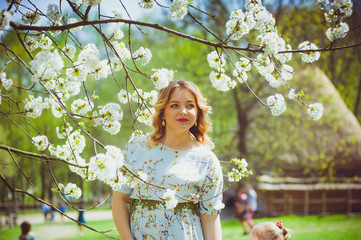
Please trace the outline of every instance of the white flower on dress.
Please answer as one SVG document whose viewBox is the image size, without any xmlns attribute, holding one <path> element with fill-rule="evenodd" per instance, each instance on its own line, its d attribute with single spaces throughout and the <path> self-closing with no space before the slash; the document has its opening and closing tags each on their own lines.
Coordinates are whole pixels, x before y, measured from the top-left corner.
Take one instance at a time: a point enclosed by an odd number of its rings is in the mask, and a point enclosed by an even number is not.
<svg viewBox="0 0 361 240">
<path fill-rule="evenodd" d="M 322 117 L 323 113 L 323 105 L 321 103 L 317 102 L 317 103 L 310 104 L 308 107 L 307 112 L 312 118 L 315 121 L 319 120 Z"/>
<path fill-rule="evenodd" d="M 165 201 L 166 209 L 174 209 L 178 203 L 178 199 L 177 201 L 175 194 L 176 194 L 176 191 L 171 189 L 166 189 L 166 192 L 162 195 L 164 196 L 162 196 Z"/>
<path fill-rule="evenodd" d="M 33 142 L 34 143 L 38 150 L 43 151 L 48 147 L 49 143 L 48 138 L 44 135 L 40 135 L 36 137 L 34 137 L 32 138 Z"/>
</svg>

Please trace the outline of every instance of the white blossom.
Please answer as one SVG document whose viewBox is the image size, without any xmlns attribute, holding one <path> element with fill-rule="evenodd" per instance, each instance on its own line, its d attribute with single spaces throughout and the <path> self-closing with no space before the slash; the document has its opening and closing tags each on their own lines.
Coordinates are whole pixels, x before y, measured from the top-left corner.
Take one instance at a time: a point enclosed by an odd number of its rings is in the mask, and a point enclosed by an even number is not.
<svg viewBox="0 0 361 240">
<path fill-rule="evenodd" d="M 71 133 L 66 141 L 66 145 L 71 151 L 73 153 L 77 155 L 80 155 L 83 151 L 86 145 L 85 137 L 82 135 L 81 134 L 80 130 L 77 130 L 72 133 Z"/>
<path fill-rule="evenodd" d="M 168 19 L 183 19 L 184 17 L 188 12 L 187 8 L 188 0 L 173 0 L 172 4 L 171 4 L 168 17 L 170 18 Z"/>
<path fill-rule="evenodd" d="M 128 103 L 129 98 L 130 100 L 130 96 L 129 94 L 125 89 L 121 89 L 119 93 L 117 95 L 119 101 L 124 104 Z"/>
<path fill-rule="evenodd" d="M 107 132 L 112 135 L 116 135 L 120 131 L 121 125 L 119 121 L 115 121 L 116 120 L 112 121 L 107 121 L 107 122 L 103 124 L 103 130 Z"/>
<path fill-rule="evenodd" d="M 73 127 L 68 123 L 66 123 L 66 126 L 61 127 L 63 128 L 56 127 L 56 131 L 57 137 L 60 139 L 64 139 L 67 135 L 68 137 L 73 129 Z"/>
<path fill-rule="evenodd" d="M 34 144 L 37 148 L 38 150 L 43 151 L 48 147 L 49 143 L 48 138 L 44 135 L 40 135 L 36 137 L 31 138 L 33 139 L 32 140 Z"/>
<path fill-rule="evenodd" d="M 7 30 L 10 26 L 10 23 L 12 16 L 11 12 L 7 11 L 5 9 L 1 11 L 0 12 L 0 36 L 2 35 L 3 31 L 3 30 Z"/>
<path fill-rule="evenodd" d="M 301 59 L 303 62 L 310 63 L 318 60 L 320 56 L 320 52 L 304 52 L 306 53 L 301 53 Z M 318 49 L 318 48 L 315 44 L 308 42 L 310 41 L 306 41 L 300 44 L 299 44 L 298 48 L 302 50 L 307 50 Z"/>
<path fill-rule="evenodd" d="M 62 16 L 59 10 L 58 5 L 54 4 L 49 4 L 48 7 L 47 13 L 47 17 L 54 22 L 57 22 L 61 20 Z"/>
<path fill-rule="evenodd" d="M 213 87 L 220 91 L 227 91 L 234 88 L 236 86 L 236 82 L 230 78 L 230 77 L 225 74 L 212 71 L 210 74 L 210 80 L 212 84 Z"/>
<path fill-rule="evenodd" d="M 344 38 L 347 34 L 349 30 L 349 28 L 347 24 L 343 22 L 342 22 L 334 28 L 328 28 L 326 32 L 326 35 L 330 42 L 331 41 L 335 41 L 333 40 Z"/>
<path fill-rule="evenodd" d="M 57 145 L 56 147 L 53 145 L 49 145 L 49 147 L 48 149 L 51 155 L 64 160 L 68 160 L 71 156 L 72 152 L 71 151 L 68 147 L 67 145 L 61 145 L 63 146 Z"/>
<path fill-rule="evenodd" d="M 143 96 L 144 100 L 149 101 L 150 106 L 151 105 L 155 105 L 157 99 L 157 95 L 158 95 L 157 91 L 153 90 L 150 92 L 144 92 Z"/>
<path fill-rule="evenodd" d="M 82 193 L 81 189 L 75 184 L 73 183 L 68 183 L 66 187 L 61 187 L 63 188 L 62 193 L 63 191 L 64 195 L 68 195 L 73 198 L 78 199 L 81 197 Z M 59 186 L 60 188 L 60 184 L 58 184 Z"/>
<path fill-rule="evenodd" d="M 62 49 L 64 53 L 65 53 L 71 58 L 73 58 L 76 52 L 76 48 L 72 45 L 70 44 L 66 44 L 63 49 Z"/>
<path fill-rule="evenodd" d="M 256 60 L 252 62 L 258 71 L 260 75 L 265 76 L 272 73 L 274 71 L 274 67 L 271 61 L 268 56 L 263 54 L 258 54 Z"/>
<path fill-rule="evenodd" d="M 114 158 L 109 155 L 104 154 L 102 153 L 98 153 L 97 155 L 90 158 L 89 165 L 89 169 L 91 169 L 94 173 L 98 179 L 103 180 L 116 177 L 116 174 L 117 164 Z"/>
<path fill-rule="evenodd" d="M 293 77 L 293 68 L 291 66 L 284 64 L 283 66 L 282 64 L 281 72 L 281 76 L 283 80 L 287 81 L 292 79 Z"/>
<path fill-rule="evenodd" d="M 288 96 L 290 100 L 292 100 L 297 97 L 297 94 L 295 94 L 295 89 L 291 89 L 289 92 Z"/>
<path fill-rule="evenodd" d="M 57 50 L 52 51 L 46 50 L 38 52 L 34 59 L 30 62 L 30 68 L 33 72 L 34 74 L 32 78 L 33 81 L 36 82 L 40 80 L 47 80 L 56 78 L 58 75 L 58 71 L 59 71 L 63 68 L 64 64 L 62 57 L 59 54 Z"/>
<path fill-rule="evenodd" d="M 152 76 L 151 74 L 151 79 L 153 82 L 155 86 L 155 89 L 159 90 L 168 86 L 169 82 L 169 81 L 173 80 L 173 71 L 165 68 L 161 68 L 163 69 L 153 69 L 151 70 L 155 72 Z"/>
<path fill-rule="evenodd" d="M 88 112 L 92 111 L 92 109 L 94 106 L 94 105 L 91 101 L 86 98 L 82 99 L 80 99 L 74 100 L 72 104 L 71 105 L 71 110 L 73 114 L 76 114 L 82 116 L 87 116 Z"/>
<path fill-rule="evenodd" d="M 9 90 L 12 87 L 13 83 L 12 79 L 9 79 L 5 77 L 7 76 L 5 72 L 1 72 L 0 75 L 0 82 L 3 87 L 5 90 Z"/>
<path fill-rule="evenodd" d="M 138 3 L 140 7 L 148 9 L 153 8 L 155 4 L 154 0 L 140 0 Z"/>
<path fill-rule="evenodd" d="M 274 76 L 273 74 L 267 74 L 265 77 L 265 78 L 268 82 L 271 87 L 277 88 L 282 85 L 283 82 L 281 77 L 278 75 Z"/>
<path fill-rule="evenodd" d="M 133 53 L 133 58 L 136 60 L 140 60 L 142 65 L 145 65 L 149 63 L 152 57 L 152 54 L 150 50 L 151 49 L 140 47 L 138 50 Z"/>
<path fill-rule="evenodd" d="M 280 51 L 285 49 L 285 42 L 281 37 L 280 38 L 276 32 L 270 32 L 263 35 L 258 36 L 259 39 L 261 39 L 261 44 L 263 45 L 263 49 L 266 55 L 272 55 L 276 54 Z"/>
<path fill-rule="evenodd" d="M 40 19 L 40 14 L 37 13 L 39 12 L 29 11 L 25 12 L 27 13 L 22 14 L 21 19 L 21 21 L 25 24 L 36 24 Z"/>
<path fill-rule="evenodd" d="M 137 117 L 137 121 L 138 121 L 147 125 L 150 126 L 152 125 L 152 116 L 154 112 L 154 110 L 153 109 L 147 110 L 149 109 L 142 109 L 144 110 L 137 109 L 136 115 Z"/>
<path fill-rule="evenodd" d="M 177 206 L 178 202 L 178 200 L 176 198 L 176 191 L 171 189 L 166 189 L 166 191 L 162 196 L 165 202 L 166 209 L 173 209 Z"/>
<path fill-rule="evenodd" d="M 41 116 L 42 112 L 44 108 L 44 105 L 42 101 L 42 97 L 40 96 L 39 96 L 36 98 L 35 99 L 33 95 L 29 95 L 27 100 L 26 98 L 25 100 L 25 104 L 24 108 L 26 113 L 26 116 L 33 118 L 37 118 L 37 117 Z"/>
<path fill-rule="evenodd" d="M 207 55 L 207 59 L 210 67 L 218 70 L 224 67 L 225 65 L 225 61 L 223 57 L 223 54 L 218 54 L 218 52 L 217 51 L 213 51 Z"/>
<path fill-rule="evenodd" d="M 129 50 L 128 50 L 123 42 L 113 41 L 112 44 L 114 47 L 114 48 L 121 60 L 122 61 L 124 61 L 131 58 L 131 55 Z"/>
<path fill-rule="evenodd" d="M 72 18 L 68 19 L 67 23 L 69 24 L 73 24 L 78 22 L 79 21 L 75 18 Z M 72 32 L 79 31 L 81 30 L 83 26 L 79 26 L 77 27 L 71 28 L 70 31 Z"/>
<path fill-rule="evenodd" d="M 250 26 L 250 24 L 244 21 L 244 16 L 242 17 L 241 18 L 242 14 L 237 15 L 240 17 L 236 18 L 232 18 L 232 14 L 231 17 L 231 19 L 227 21 L 226 26 L 226 31 L 231 40 L 237 40 L 248 34 L 251 29 Z M 242 10 L 237 11 L 238 12 Z"/>
<path fill-rule="evenodd" d="M 112 10 L 113 15 L 115 19 L 122 19 L 123 17 L 122 11 L 119 9 L 116 9 Z"/>
<path fill-rule="evenodd" d="M 281 115 L 286 109 L 287 108 L 286 105 L 285 101 L 282 95 L 280 94 L 274 94 L 276 95 L 272 95 L 267 98 L 267 104 L 270 108 L 271 112 L 272 115 L 277 116 Z"/>
<path fill-rule="evenodd" d="M 310 104 L 307 109 L 307 113 L 311 116 L 311 118 L 315 121 L 319 120 L 322 116 L 323 114 L 323 105 L 321 103 L 317 102 L 317 103 Z"/>
<path fill-rule="evenodd" d="M 116 25 L 110 25 L 106 30 L 109 35 L 113 35 L 115 39 L 122 39 L 124 37 L 124 33 L 123 32 L 120 28 L 119 25 L 115 24 Z"/>
</svg>

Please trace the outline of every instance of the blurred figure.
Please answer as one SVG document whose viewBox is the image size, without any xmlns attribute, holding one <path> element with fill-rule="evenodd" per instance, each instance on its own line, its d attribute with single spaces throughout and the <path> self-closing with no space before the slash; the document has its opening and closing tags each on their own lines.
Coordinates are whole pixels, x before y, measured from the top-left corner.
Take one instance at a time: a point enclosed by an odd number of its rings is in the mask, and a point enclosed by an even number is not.
<svg viewBox="0 0 361 240">
<path fill-rule="evenodd" d="M 50 221 L 53 225 L 55 221 L 54 222 L 55 211 L 56 213 L 55 206 L 54 208 L 55 203 L 51 201 L 50 204 L 51 202 L 50 211 L 49 209 L 50 215 Z"/>
<path fill-rule="evenodd" d="M 21 234 L 18 239 L 21 240 L 36 240 L 35 236 L 34 235 L 31 231 L 31 224 L 29 222 L 25 221 L 20 225 L 21 230 Z"/>
<path fill-rule="evenodd" d="M 243 228 L 244 232 L 244 235 L 248 234 L 248 230 L 247 225 L 248 225 L 246 220 L 248 216 L 247 203 L 248 205 L 247 198 L 247 194 L 241 189 L 240 188 L 237 192 L 237 198 L 235 202 L 235 205 L 236 215 Z"/>
<path fill-rule="evenodd" d="M 51 207 L 44 203 L 42 203 L 41 206 L 41 212 L 43 213 L 45 222 L 46 223 L 48 219 L 48 213 L 50 212 L 51 208 Z M 48 201 L 46 200 L 45 200 L 46 202 Z"/>
<path fill-rule="evenodd" d="M 253 228 L 254 226 L 254 224 L 253 217 L 257 209 L 257 194 L 252 185 L 248 185 L 247 188 L 247 212 L 248 214 L 246 219 L 250 227 Z"/>
<path fill-rule="evenodd" d="M 79 230 L 79 234 L 81 235 L 85 234 L 83 232 L 84 227 L 85 226 L 81 225 L 86 223 L 84 216 L 84 211 L 85 205 L 83 201 L 82 200 L 79 204 L 78 217 L 77 221 L 83 224 L 78 224 Z"/>
<path fill-rule="evenodd" d="M 60 214 L 60 221 L 62 225 L 64 221 L 64 219 L 63 215 L 65 212 L 66 212 L 67 208 L 67 207 L 63 201 L 60 201 L 58 209 L 60 210 L 62 214 Z"/>
<path fill-rule="evenodd" d="M 289 234 L 289 229 L 283 227 L 283 225 L 281 221 L 277 222 L 266 222 L 257 224 L 252 230 L 250 234 L 250 240 L 271 240 L 269 239 L 276 240 L 286 240 L 291 237 L 290 232 Z"/>
</svg>

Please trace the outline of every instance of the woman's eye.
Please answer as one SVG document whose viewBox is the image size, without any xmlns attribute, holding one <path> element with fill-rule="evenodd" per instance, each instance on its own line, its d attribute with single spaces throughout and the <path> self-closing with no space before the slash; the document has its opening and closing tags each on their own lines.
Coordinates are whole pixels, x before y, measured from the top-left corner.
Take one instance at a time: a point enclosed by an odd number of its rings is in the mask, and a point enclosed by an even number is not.
<svg viewBox="0 0 361 240">
<path fill-rule="evenodd" d="M 173 104 L 169 107 L 173 108 L 178 107 L 178 104 Z"/>
<path fill-rule="evenodd" d="M 189 103 L 188 108 L 194 108 L 194 104 L 190 104 Z"/>
</svg>

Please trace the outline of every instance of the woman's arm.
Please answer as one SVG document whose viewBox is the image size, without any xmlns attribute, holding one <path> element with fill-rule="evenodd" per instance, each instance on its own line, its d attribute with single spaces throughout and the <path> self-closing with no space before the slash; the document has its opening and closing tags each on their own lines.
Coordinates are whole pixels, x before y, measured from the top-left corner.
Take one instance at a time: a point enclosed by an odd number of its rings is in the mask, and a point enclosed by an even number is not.
<svg viewBox="0 0 361 240">
<path fill-rule="evenodd" d="M 122 240 L 133 240 L 133 237 L 131 233 L 130 226 L 129 218 L 128 201 L 130 196 L 131 195 L 122 193 L 115 191 L 113 191 L 112 209 L 113 219 L 117 230 Z"/>
<path fill-rule="evenodd" d="M 221 227 L 220 218 L 219 214 L 215 215 L 211 215 L 201 214 L 200 217 L 202 228 L 203 233 L 204 237 L 205 240 L 222 240 L 222 234 Z"/>
</svg>

